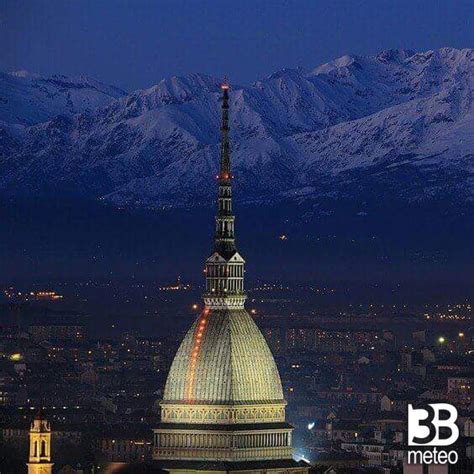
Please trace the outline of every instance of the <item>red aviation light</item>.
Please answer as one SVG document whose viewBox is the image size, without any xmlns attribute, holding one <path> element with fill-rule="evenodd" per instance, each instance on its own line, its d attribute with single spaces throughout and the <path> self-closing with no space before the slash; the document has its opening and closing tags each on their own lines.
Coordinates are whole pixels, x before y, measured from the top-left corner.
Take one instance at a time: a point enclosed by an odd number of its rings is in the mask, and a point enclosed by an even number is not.
<svg viewBox="0 0 474 474">
<path fill-rule="evenodd" d="M 193 399 L 193 395 L 195 383 L 197 360 L 199 356 L 203 334 L 207 321 L 207 317 L 210 311 L 210 308 L 205 308 L 202 313 L 194 335 L 194 341 L 191 353 L 191 360 L 190 362 L 187 382 L 186 393 L 188 399 L 191 400 Z"/>
</svg>

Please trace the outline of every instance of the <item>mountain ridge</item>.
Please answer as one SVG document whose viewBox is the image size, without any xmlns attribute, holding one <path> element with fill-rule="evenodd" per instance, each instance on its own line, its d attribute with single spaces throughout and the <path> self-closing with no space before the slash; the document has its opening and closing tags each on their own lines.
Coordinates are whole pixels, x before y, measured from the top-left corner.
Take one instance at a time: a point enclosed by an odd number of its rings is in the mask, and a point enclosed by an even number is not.
<svg viewBox="0 0 474 474">
<path fill-rule="evenodd" d="M 63 114 L 70 115 L 96 109 L 96 108 L 106 104 L 112 99 L 126 95 L 125 91 L 117 87 L 108 85 L 84 75 L 73 77 L 57 74 L 46 77 L 23 70 L 18 71 L 0 72 L 0 122 L 5 122 L 14 125 L 20 125 L 29 126 L 49 120 L 57 115 Z"/>
<path fill-rule="evenodd" d="M 233 161 L 237 198 L 257 203 L 277 199 L 360 198 L 379 192 L 373 199 L 384 199 L 393 194 L 408 202 L 451 198 L 455 202 L 472 202 L 474 195 L 473 161 L 474 153 L 474 119 L 472 103 L 474 76 L 474 54 L 472 49 L 443 48 L 418 54 L 408 50 L 385 50 L 373 56 L 344 56 L 307 72 L 295 69 L 284 69 L 248 86 L 233 86 L 231 96 L 231 128 Z M 119 206 L 158 208 L 165 206 L 187 206 L 209 203 L 214 197 L 210 179 L 216 172 L 219 149 L 219 80 L 202 73 L 164 79 L 153 87 L 111 99 L 105 104 L 78 114 L 64 114 L 34 125 L 4 123 L 0 128 L 0 193 L 7 195 L 36 195 L 61 194 L 98 199 Z"/>
</svg>

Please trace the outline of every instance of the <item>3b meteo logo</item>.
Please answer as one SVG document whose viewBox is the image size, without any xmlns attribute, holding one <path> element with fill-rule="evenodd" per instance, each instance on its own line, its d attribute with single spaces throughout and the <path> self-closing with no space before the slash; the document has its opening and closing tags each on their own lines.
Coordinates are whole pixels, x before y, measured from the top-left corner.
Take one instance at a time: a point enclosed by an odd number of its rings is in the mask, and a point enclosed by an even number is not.
<svg viewBox="0 0 474 474">
<path fill-rule="evenodd" d="M 410 404 L 408 407 L 408 445 L 422 447 L 437 446 L 449 446 L 456 442 L 459 437 L 459 429 L 456 423 L 458 415 L 457 409 L 452 405 L 445 403 L 427 404 L 422 408 L 415 408 Z M 448 463 L 452 464 L 456 464 L 458 460 L 458 454 L 455 450 L 450 451 L 438 450 L 435 447 L 430 450 L 408 450 L 408 464 L 444 464 Z"/>
</svg>

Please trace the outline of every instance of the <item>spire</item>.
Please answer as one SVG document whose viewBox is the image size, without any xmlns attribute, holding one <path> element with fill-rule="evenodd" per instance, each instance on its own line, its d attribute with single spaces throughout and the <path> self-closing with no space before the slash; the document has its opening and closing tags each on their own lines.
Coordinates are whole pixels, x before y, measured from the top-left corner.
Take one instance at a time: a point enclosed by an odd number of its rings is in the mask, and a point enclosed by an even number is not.
<svg viewBox="0 0 474 474">
<path fill-rule="evenodd" d="M 229 123 L 229 85 L 226 80 L 221 84 L 222 98 L 221 112 L 222 116 L 221 129 L 221 149 L 219 171 L 217 176 L 218 186 L 218 206 L 216 220 L 214 251 L 206 261 L 205 269 L 206 279 L 206 290 L 204 294 L 206 309 L 242 309 L 246 298 L 244 290 L 244 260 L 237 251 L 235 243 L 234 226 L 234 215 L 232 209 L 232 189 L 231 184 L 232 178 L 230 162 Z"/>
<path fill-rule="evenodd" d="M 218 209 L 216 219 L 215 250 L 225 256 L 236 252 L 234 229 L 234 216 L 232 212 L 232 194 L 231 181 L 232 179 L 230 161 L 229 120 L 229 85 L 226 78 L 221 86 L 222 95 L 221 116 L 221 144 L 219 173 L 217 177 L 219 185 L 218 194 Z"/>
<path fill-rule="evenodd" d="M 44 418 L 44 413 L 42 405 L 40 405 L 37 410 L 35 415 L 34 420 L 43 420 Z"/>
<path fill-rule="evenodd" d="M 221 85 L 222 94 L 222 102 L 221 109 L 222 113 L 221 130 L 221 134 L 222 138 L 221 143 L 221 152 L 220 160 L 219 181 L 226 181 L 231 179 L 230 172 L 230 155 L 229 132 L 229 85 L 226 77 Z"/>
</svg>

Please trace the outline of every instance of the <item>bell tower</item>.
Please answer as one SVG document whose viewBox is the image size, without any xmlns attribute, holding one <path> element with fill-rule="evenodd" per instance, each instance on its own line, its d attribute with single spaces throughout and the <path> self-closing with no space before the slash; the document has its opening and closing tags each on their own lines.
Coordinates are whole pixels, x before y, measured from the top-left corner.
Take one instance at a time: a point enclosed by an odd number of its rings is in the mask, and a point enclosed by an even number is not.
<svg viewBox="0 0 474 474">
<path fill-rule="evenodd" d="M 52 474 L 53 463 L 51 461 L 51 428 L 49 423 L 45 418 L 41 409 L 40 408 L 31 424 L 29 434 L 29 451 L 28 474 Z"/>
</svg>

